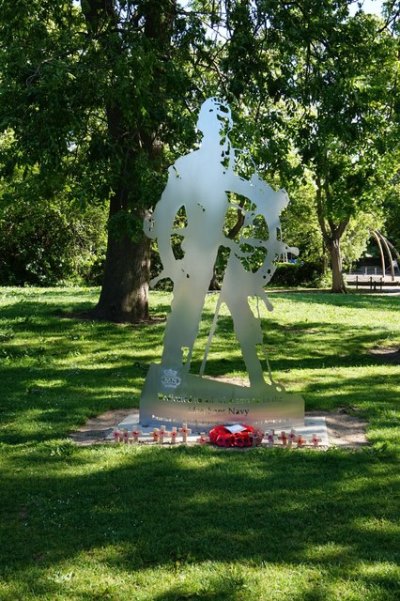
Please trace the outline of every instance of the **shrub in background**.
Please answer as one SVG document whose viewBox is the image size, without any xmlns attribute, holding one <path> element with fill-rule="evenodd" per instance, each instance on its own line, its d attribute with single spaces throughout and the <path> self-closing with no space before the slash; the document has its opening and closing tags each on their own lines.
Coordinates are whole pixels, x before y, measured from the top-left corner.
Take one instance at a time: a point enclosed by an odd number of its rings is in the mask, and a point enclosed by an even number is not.
<svg viewBox="0 0 400 601">
<path fill-rule="evenodd" d="M 37 201 L 15 200 L 0 207 L 0 285 L 54 285 L 67 283 L 86 284 L 96 284 L 100 281 L 106 246 L 106 212 L 103 206 L 78 207 L 64 201 Z"/>
<path fill-rule="evenodd" d="M 320 263 L 296 262 L 298 263 L 279 263 L 271 281 L 271 285 L 280 287 L 313 286 L 320 286 L 323 273 L 323 267 L 322 262 Z"/>
</svg>

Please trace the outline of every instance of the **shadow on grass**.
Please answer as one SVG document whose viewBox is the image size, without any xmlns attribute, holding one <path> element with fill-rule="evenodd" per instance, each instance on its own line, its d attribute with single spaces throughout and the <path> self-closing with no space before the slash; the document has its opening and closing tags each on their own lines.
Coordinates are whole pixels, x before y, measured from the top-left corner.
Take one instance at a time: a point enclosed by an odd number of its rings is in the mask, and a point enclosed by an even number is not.
<svg viewBox="0 0 400 601">
<path fill-rule="evenodd" d="M 388 337 L 387 331 L 375 326 L 350 327 L 346 324 L 317 322 L 297 322 L 293 324 L 282 324 L 272 318 L 264 321 L 266 349 L 270 352 L 271 365 L 275 371 L 284 371 L 294 369 L 320 369 L 326 367 L 343 367 L 367 365 L 383 365 L 384 357 L 371 354 L 369 351 L 383 343 Z M 213 360 L 213 352 L 220 356 L 232 344 L 233 363 L 232 369 L 244 369 L 237 343 L 233 336 L 233 329 L 231 317 L 220 317 L 207 364 L 209 374 L 219 375 L 219 360 Z M 194 353 L 193 372 L 200 368 L 201 360 L 200 353 Z"/>
<path fill-rule="evenodd" d="M 55 316 L 45 302 L 28 301 L 6 306 L 2 309 L 3 336 L 0 340 L 0 362 L 1 376 L 0 399 L 0 441 L 15 444 L 64 437 L 88 418 L 110 409 L 138 406 L 138 398 L 149 364 L 158 357 L 164 325 L 129 327 L 113 324 L 64 319 Z"/>
<path fill-rule="evenodd" d="M 65 299 L 63 292 L 47 294 L 48 304 L 32 300 L 5 307 L 1 317 L 7 327 L 0 351 L 2 364 L 1 397 L 2 441 L 19 445 L 1 444 L 0 506 L 5 517 L 0 523 L 0 562 L 4 582 L 21 582 L 29 597 L 67 598 L 63 567 L 70 562 L 78 572 L 92 562 L 100 567 L 99 581 L 109 569 L 119 580 L 160 569 L 172 573 L 204 568 L 196 583 L 159 586 L 151 601 L 215 600 L 256 601 L 269 599 L 264 571 L 275 576 L 280 569 L 289 582 L 305 582 L 290 593 L 292 601 L 324 601 L 342 598 L 337 583 L 353 586 L 353 599 L 363 599 L 363 587 L 369 592 L 368 601 L 397 601 L 400 596 L 398 577 L 379 565 L 393 565 L 400 560 L 398 545 L 398 511 L 400 491 L 397 459 L 377 448 L 356 453 L 320 453 L 257 449 L 247 452 L 221 452 L 207 448 L 98 447 L 80 450 L 64 439 L 69 430 L 89 417 L 111 408 L 131 407 L 136 403 L 148 364 L 158 358 L 164 325 L 134 328 L 55 317 L 53 310 L 83 311 L 87 304 Z M 320 407 L 355 403 L 373 419 L 377 430 L 375 441 L 389 440 L 388 431 L 397 433 L 398 372 L 352 375 L 346 368 L 383 364 L 367 353 L 369 348 L 382 342 L 388 335 L 376 312 L 375 323 L 360 328 L 339 323 L 303 322 L 283 325 L 272 319 L 266 324 L 267 346 L 272 348 L 273 369 L 284 372 L 303 369 L 316 372 L 318 380 L 300 382 L 303 393 Z M 212 375 L 244 370 L 233 336 L 231 319 L 221 317 L 212 349 L 220 355 L 207 364 Z M 321 296 L 281 295 L 293 301 L 397 310 L 399 300 L 377 297 L 376 305 L 360 297 L 320 295 Z M 80 601 L 123 597 L 117 590 L 112 597 L 96 588 L 96 576 L 86 575 L 70 597 Z M 318 374 L 319 368 L 345 368 L 336 378 L 334 371 Z M 225 565 L 240 564 L 244 568 L 222 574 Z M 205 338 L 211 319 L 210 311 L 201 338 Z M 258 571 L 249 588 L 248 580 L 253 569 Z M 49 579 L 55 570 L 60 580 Z M 282 580 L 282 590 L 288 592 L 287 583 Z M 202 360 L 197 352 L 195 366 Z M 5 600 L 17 597 L 11 593 Z"/>
<path fill-rule="evenodd" d="M 54 316 L 46 302 L 31 300 L 4 307 L 1 318 L 10 325 L 0 346 L 2 385 L 0 392 L 1 424 L 1 441 L 12 444 L 61 438 L 89 418 L 109 409 L 137 407 L 140 393 L 149 364 L 160 359 L 164 324 L 131 328 L 114 324 L 65 319 Z M 274 373 L 288 373 L 295 370 L 315 370 L 383 365 L 382 356 L 370 355 L 368 350 L 384 341 L 388 333 L 378 327 L 350 327 L 346 324 L 300 321 L 284 325 L 270 318 L 266 324 L 267 349 L 271 349 L 270 362 Z M 396 394 L 396 376 L 389 373 L 383 383 L 376 377 L 351 378 L 340 376 L 340 395 L 338 395 L 338 384 L 331 379 L 319 378 L 316 383 L 300 382 L 296 390 L 304 395 L 309 407 L 329 408 L 362 400 L 365 406 L 375 400 L 377 391 L 382 391 L 386 399 L 377 399 L 377 407 L 381 409 L 383 400 L 393 404 Z M 238 345 L 233 334 L 231 317 L 221 316 L 206 369 L 206 375 L 216 376 L 235 373 L 245 374 L 245 369 Z M 207 313 L 193 357 L 192 372 L 199 373 L 202 357 L 202 352 L 211 322 L 211 312 Z M 58 312 L 60 299 L 57 295 L 54 306 Z M 290 389 L 291 376 L 287 375 Z"/>
<path fill-rule="evenodd" d="M 33 578 L 29 568 L 44 570 L 85 554 L 104 563 L 104 568 L 130 573 L 158 568 L 177 570 L 211 562 L 224 563 L 237 562 L 255 568 L 274 566 L 297 570 L 317 569 L 329 579 L 354 579 L 360 565 L 399 561 L 398 532 L 398 504 L 400 489 L 397 464 L 371 451 L 352 454 L 266 451 L 260 448 L 249 452 L 219 452 L 209 448 L 171 449 L 113 447 L 103 458 L 104 449 L 85 451 L 67 446 L 52 454 L 50 446 L 42 445 L 26 455 L 11 456 L 1 483 L 3 506 L 8 519 L 0 525 L 1 540 L 13 542 L 0 548 L 0 565 L 7 566 L 6 578 L 25 579 L 33 591 L 48 590 L 47 576 Z M 244 592 L 245 584 L 240 575 L 236 577 L 204 581 L 192 599 L 224 599 Z M 399 589 L 392 577 L 368 574 L 365 578 L 388 593 Z M 178 586 L 153 598 L 164 601 L 192 598 L 182 587 Z M 291 599 L 316 599 L 298 594 Z M 364 577 L 358 573 L 360 584 Z"/>
<path fill-rule="evenodd" d="M 11 444 L 19 444 L 65 437 L 88 419 L 111 409 L 129 408 L 138 406 L 140 390 L 143 384 L 146 369 L 141 365 L 120 365 L 114 368 L 72 369 L 41 369 L 9 368 L 3 371 L 2 387 L 3 391 L 2 396 L 8 397 L 0 405 L 1 415 L 0 442 Z"/>
<path fill-rule="evenodd" d="M 290 292 L 269 291 L 273 303 L 275 299 L 281 298 L 289 300 L 294 303 L 299 302 L 312 305 L 314 304 L 339 307 L 345 307 L 361 309 L 368 309 L 368 311 L 395 310 L 396 312 L 400 306 L 400 296 L 382 296 L 358 293 L 338 294 L 327 292 L 320 292 L 310 291 L 309 293 L 296 291 Z"/>
</svg>

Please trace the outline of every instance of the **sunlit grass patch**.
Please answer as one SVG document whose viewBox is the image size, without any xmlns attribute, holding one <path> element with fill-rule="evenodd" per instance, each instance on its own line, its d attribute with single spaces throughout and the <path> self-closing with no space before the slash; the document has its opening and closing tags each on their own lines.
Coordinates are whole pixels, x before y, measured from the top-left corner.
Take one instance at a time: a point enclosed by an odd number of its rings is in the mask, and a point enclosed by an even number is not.
<svg viewBox="0 0 400 601">
<path fill-rule="evenodd" d="M 0 302 L 0 541 L 0 601 L 72 601 L 133 599 L 137 601 L 277 601 L 287 597 L 295 601 L 397 601 L 400 597 L 399 509 L 400 487 L 398 464 L 400 445 L 400 365 L 370 353 L 371 348 L 400 346 L 399 298 L 308 293 L 271 293 L 274 313 L 263 311 L 265 342 L 274 376 L 287 390 L 303 394 L 307 409 L 333 410 L 338 408 L 367 418 L 370 448 L 352 452 L 333 450 L 321 453 L 258 449 L 245 453 L 226 453 L 210 448 L 160 448 L 114 445 L 79 448 L 67 436 L 88 418 L 110 409 L 137 407 L 148 364 L 160 361 L 164 321 L 150 326 L 121 326 L 78 318 L 96 301 L 98 289 L 1 289 Z M 246 376 L 227 310 L 222 308 L 206 371 L 210 375 Z M 215 306 L 216 295 L 209 295 L 194 355 L 193 369 L 199 369 Z M 169 311 L 171 296 L 157 291 L 151 298 L 153 314 L 161 317 Z"/>
</svg>

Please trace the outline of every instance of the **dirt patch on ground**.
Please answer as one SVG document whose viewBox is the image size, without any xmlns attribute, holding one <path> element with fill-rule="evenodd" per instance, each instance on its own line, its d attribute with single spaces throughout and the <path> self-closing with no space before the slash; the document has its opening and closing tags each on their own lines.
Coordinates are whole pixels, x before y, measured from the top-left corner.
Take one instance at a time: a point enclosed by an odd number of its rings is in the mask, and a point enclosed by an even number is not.
<svg viewBox="0 0 400 601">
<path fill-rule="evenodd" d="M 111 410 L 104 413 L 99 416 L 89 419 L 84 426 L 80 428 L 70 436 L 77 444 L 86 446 L 105 442 L 107 437 L 119 423 L 120 423 L 129 415 L 137 413 L 138 409 L 121 409 L 119 410 Z"/>
<path fill-rule="evenodd" d="M 367 422 L 359 417 L 348 414 L 345 409 L 340 409 L 335 412 L 320 411 L 316 412 L 307 412 L 305 416 L 320 416 L 325 417 L 327 426 L 329 442 L 331 446 L 355 448 L 368 445 L 369 444 L 366 437 Z"/>
<path fill-rule="evenodd" d="M 379 360 L 383 363 L 394 364 L 400 364 L 400 349 L 397 347 L 379 347 L 370 350 L 369 353 L 374 356 L 374 358 Z"/>
<path fill-rule="evenodd" d="M 326 420 L 330 445 L 345 448 L 357 448 L 368 445 L 365 433 L 366 432 L 367 422 L 359 418 L 349 414 L 344 410 L 339 410 L 335 412 L 326 412 L 322 411 L 314 412 L 307 412 L 305 416 L 324 416 Z M 81 446 L 85 446 L 104 443 L 107 437 L 119 423 L 120 423 L 129 415 L 138 413 L 138 409 L 119 410 L 109 411 L 97 417 L 91 419 L 76 432 L 71 435 L 72 440 Z"/>
</svg>

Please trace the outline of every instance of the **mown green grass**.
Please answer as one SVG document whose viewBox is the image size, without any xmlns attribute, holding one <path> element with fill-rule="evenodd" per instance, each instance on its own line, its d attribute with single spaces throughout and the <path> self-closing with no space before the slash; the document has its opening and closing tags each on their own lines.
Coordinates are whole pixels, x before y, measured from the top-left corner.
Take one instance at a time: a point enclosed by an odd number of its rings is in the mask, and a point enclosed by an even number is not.
<svg viewBox="0 0 400 601">
<path fill-rule="evenodd" d="M 332 450 L 325 452 L 256 449 L 249 452 L 223 452 L 209 448 L 161 448 L 103 445 L 88 448 L 76 447 L 67 435 L 89 417 L 109 409 L 136 406 L 149 362 L 159 361 L 164 324 L 130 327 L 89 321 L 68 316 L 86 310 L 97 298 L 98 290 L 72 289 L 2 289 L 0 304 L 0 510 L 0 600 L 53 600 L 224 601 L 272 601 L 289 598 L 293 601 L 397 601 L 400 597 L 399 541 L 400 537 L 400 366 L 368 352 L 374 348 L 400 346 L 400 298 L 363 295 L 338 296 L 320 293 L 270 293 L 275 309 L 264 321 L 266 345 L 275 379 L 305 397 L 307 410 L 342 408 L 368 418 L 371 447 L 355 452 Z M 233 336 L 229 316 L 222 312 L 206 373 L 244 376 L 244 368 Z M 216 298 L 209 295 L 205 319 L 194 355 L 194 368 L 199 368 Z M 168 294 L 152 294 L 153 316 L 164 316 L 171 302 Z"/>
</svg>

